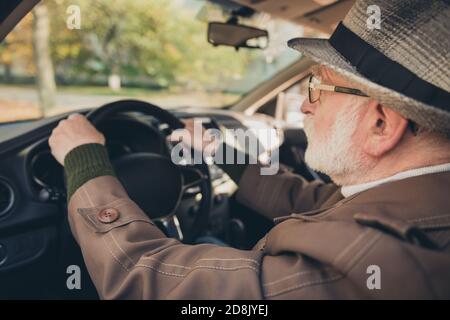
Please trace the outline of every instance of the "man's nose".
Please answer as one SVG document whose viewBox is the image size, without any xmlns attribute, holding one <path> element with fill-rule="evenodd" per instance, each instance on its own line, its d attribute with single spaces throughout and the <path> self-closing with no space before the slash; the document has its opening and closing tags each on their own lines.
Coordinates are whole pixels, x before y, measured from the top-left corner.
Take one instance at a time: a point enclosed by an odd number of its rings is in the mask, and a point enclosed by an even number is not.
<svg viewBox="0 0 450 320">
<path fill-rule="evenodd" d="M 314 103 L 310 103 L 308 98 L 306 98 L 303 102 L 300 109 L 301 109 L 301 112 L 305 114 L 314 114 L 316 102 Z"/>
</svg>

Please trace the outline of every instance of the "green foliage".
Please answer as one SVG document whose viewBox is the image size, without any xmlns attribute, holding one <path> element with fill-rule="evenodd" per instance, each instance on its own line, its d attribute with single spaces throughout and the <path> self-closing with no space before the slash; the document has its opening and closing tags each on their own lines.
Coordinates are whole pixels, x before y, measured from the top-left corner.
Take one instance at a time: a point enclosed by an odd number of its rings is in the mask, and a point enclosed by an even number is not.
<svg viewBox="0 0 450 320">
<path fill-rule="evenodd" d="M 51 44 L 53 60 L 58 74 L 62 74 L 68 78 L 90 78 L 116 73 L 129 78 L 142 78 L 164 87 L 197 89 L 206 88 L 212 90 L 221 88 L 227 80 L 241 76 L 246 66 L 252 58 L 252 53 L 243 51 L 236 52 L 233 48 L 213 48 L 206 40 L 206 23 L 194 19 L 196 12 L 185 6 L 181 6 L 172 0 L 76 0 L 47 0 L 52 21 L 51 30 Z M 72 30 L 66 29 L 67 7 L 75 4 L 81 7 L 81 30 Z"/>
</svg>

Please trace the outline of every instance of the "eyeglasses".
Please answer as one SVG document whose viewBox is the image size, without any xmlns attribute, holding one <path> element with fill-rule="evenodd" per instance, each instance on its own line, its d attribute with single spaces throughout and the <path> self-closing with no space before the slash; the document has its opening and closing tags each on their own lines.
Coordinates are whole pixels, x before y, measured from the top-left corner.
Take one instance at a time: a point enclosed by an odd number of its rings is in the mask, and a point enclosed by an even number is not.
<svg viewBox="0 0 450 320">
<path fill-rule="evenodd" d="M 308 88 L 309 94 L 309 101 L 311 104 L 317 102 L 320 98 L 321 91 L 325 91 L 336 92 L 355 95 L 366 97 L 369 96 L 357 89 L 332 85 L 328 85 L 322 84 L 320 79 L 312 74 L 309 79 L 309 84 Z"/>
</svg>

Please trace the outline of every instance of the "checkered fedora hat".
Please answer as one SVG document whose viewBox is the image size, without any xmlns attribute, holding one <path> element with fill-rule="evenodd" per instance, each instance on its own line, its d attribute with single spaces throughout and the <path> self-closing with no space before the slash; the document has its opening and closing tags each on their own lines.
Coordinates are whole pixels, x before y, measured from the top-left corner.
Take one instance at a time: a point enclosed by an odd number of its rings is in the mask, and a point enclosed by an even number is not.
<svg viewBox="0 0 450 320">
<path fill-rule="evenodd" d="M 337 27 L 330 39 L 295 38 L 288 42 L 289 47 L 296 49 L 319 64 L 326 66 L 355 84 L 364 92 L 384 105 L 393 109 L 426 128 L 443 133 L 450 137 L 450 4 L 448 0 L 357 0 L 345 18 Z M 379 11 L 379 28 L 374 27 L 372 13 L 375 5 Z"/>
</svg>

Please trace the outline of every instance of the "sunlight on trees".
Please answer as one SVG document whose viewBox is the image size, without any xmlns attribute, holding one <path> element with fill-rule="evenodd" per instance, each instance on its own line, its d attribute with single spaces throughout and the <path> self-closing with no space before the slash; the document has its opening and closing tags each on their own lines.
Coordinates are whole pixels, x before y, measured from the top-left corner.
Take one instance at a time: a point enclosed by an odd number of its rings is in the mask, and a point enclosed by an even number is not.
<svg viewBox="0 0 450 320">
<path fill-rule="evenodd" d="M 55 105 L 58 109 L 82 107 L 79 102 L 92 106 L 84 96 L 119 95 L 150 99 L 156 94 L 171 95 L 167 105 L 207 105 L 220 106 L 233 102 L 238 97 L 291 62 L 293 58 L 278 60 L 267 60 L 262 51 L 239 50 L 229 47 L 214 47 L 207 42 L 207 18 L 203 15 L 212 4 L 208 4 L 199 11 L 206 2 L 186 0 L 46 0 L 44 8 L 48 11 L 48 20 L 45 12 L 36 7 L 33 14 L 26 16 L 7 38 L 0 45 L 0 84 L 14 87 L 9 90 L 0 92 L 0 108 L 7 107 L 22 115 L 25 104 L 30 110 L 38 105 L 47 115 L 56 113 L 50 108 Z M 68 27 L 68 10 L 69 6 L 78 6 L 80 14 L 80 29 Z M 59 93 L 68 90 L 76 96 L 70 102 Z M 112 78 L 122 85 L 113 90 L 107 86 Z M 213 19 L 226 20 L 220 9 Z M 30 86 L 38 89 L 38 98 L 33 98 Z M 26 94 L 21 98 L 21 89 L 27 89 Z M 284 41 L 279 47 L 285 51 L 286 46 Z M 8 119 L 14 119 L 14 115 L 8 115 Z M 55 85 L 58 89 L 55 100 Z M 101 99 L 94 99 L 94 105 Z M 299 56 L 292 54 L 295 59 Z"/>
</svg>

